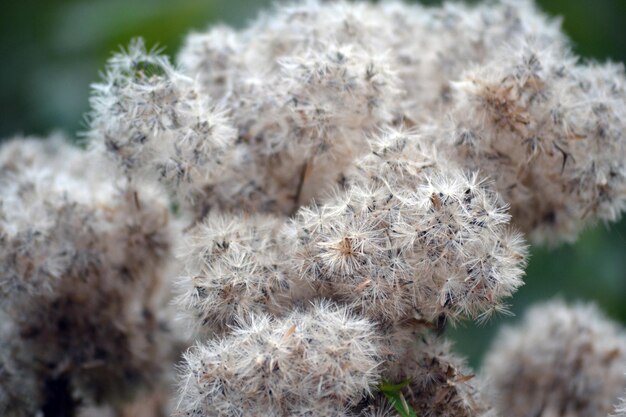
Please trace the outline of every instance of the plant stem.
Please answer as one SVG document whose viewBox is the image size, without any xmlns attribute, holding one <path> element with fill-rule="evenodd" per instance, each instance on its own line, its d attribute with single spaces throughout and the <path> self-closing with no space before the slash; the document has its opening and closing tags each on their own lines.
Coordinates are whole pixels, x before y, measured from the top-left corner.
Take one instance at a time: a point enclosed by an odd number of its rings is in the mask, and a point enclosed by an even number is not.
<svg viewBox="0 0 626 417">
<path fill-rule="evenodd" d="M 72 397 L 69 379 L 65 376 L 60 376 L 60 377 L 46 380 L 45 385 L 46 398 L 42 409 L 44 417 L 75 417 L 76 403 Z"/>
</svg>

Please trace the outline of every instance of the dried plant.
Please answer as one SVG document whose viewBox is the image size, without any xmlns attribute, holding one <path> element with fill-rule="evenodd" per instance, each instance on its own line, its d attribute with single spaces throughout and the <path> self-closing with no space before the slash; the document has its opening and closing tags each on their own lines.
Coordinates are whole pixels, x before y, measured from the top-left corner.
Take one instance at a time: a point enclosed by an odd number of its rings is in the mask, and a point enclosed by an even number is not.
<svg viewBox="0 0 626 417">
<path fill-rule="evenodd" d="M 526 235 L 536 243 L 570 241 L 594 221 L 615 221 L 626 206 L 626 79 L 622 65 L 580 62 L 571 52 L 557 21 L 547 18 L 529 1 L 504 0 L 473 6 L 450 4 L 434 7 L 393 3 L 308 2 L 278 6 L 241 31 L 221 26 L 189 35 L 174 64 L 158 50 L 147 50 L 139 39 L 109 60 L 102 80 L 93 86 L 85 151 L 57 139 L 16 138 L 0 147 L 0 346 L 0 414 L 11 416 L 173 416 L 388 417 L 602 416 L 623 411 L 617 404 L 626 387 L 626 335 L 592 307 L 552 303 L 531 311 L 520 330 L 504 330 L 478 377 L 466 366 L 443 336 L 447 324 L 467 320 L 483 321 L 507 308 L 507 299 L 521 286 L 527 255 Z M 178 361 L 177 395 L 169 379 Z"/>
<path fill-rule="evenodd" d="M 520 327 L 504 329 L 486 358 L 485 371 L 498 410 L 511 416 L 560 416 L 607 415 L 612 411 L 618 397 L 626 388 L 626 333 L 607 319 L 592 305 L 580 304 L 569 306 L 560 301 L 554 301 L 533 308 L 527 313 Z"/>
</svg>

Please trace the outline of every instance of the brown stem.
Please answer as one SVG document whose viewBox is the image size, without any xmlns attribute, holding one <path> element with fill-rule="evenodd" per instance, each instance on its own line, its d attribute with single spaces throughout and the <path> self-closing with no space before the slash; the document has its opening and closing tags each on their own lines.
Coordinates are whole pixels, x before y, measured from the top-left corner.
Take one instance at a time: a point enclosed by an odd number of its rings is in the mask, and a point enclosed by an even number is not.
<svg viewBox="0 0 626 417">
<path fill-rule="evenodd" d="M 299 208 L 301 195 L 304 185 L 306 179 L 310 173 L 312 166 L 312 161 L 310 160 L 303 165 L 300 175 L 300 179 L 294 198 L 295 205 L 293 213 L 295 213 Z"/>
<path fill-rule="evenodd" d="M 74 417 L 76 414 L 76 403 L 72 395 L 69 380 L 66 376 L 60 376 L 59 378 L 46 379 L 45 386 L 46 398 L 42 409 L 44 417 Z"/>
</svg>

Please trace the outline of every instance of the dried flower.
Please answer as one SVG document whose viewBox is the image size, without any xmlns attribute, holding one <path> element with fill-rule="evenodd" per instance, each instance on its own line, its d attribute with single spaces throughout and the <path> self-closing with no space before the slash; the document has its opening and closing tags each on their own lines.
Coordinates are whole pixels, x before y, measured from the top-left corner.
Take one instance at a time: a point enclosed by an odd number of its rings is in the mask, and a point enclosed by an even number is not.
<svg viewBox="0 0 626 417">
<path fill-rule="evenodd" d="M 322 411 L 335 410 L 350 405 L 355 405 L 372 390 L 379 378 L 378 370 L 379 360 L 378 341 L 372 322 L 353 316 L 348 309 L 327 303 L 317 303 L 306 311 L 296 311 L 282 319 L 274 320 L 267 316 L 253 316 L 235 328 L 229 337 L 197 345 L 185 354 L 181 372 L 181 397 L 178 409 L 186 416 L 203 416 L 264 415 L 273 416 L 309 415 L 306 410 Z"/>
<path fill-rule="evenodd" d="M 435 320 L 442 315 L 452 320 L 461 316 L 484 317 L 503 308 L 502 299 L 509 296 L 520 286 L 526 249 L 521 237 L 507 228 L 506 207 L 488 185 L 473 175 L 469 177 L 439 161 L 421 145 L 420 137 L 391 129 L 376 140 L 371 154 L 356 162 L 357 169 L 347 177 L 345 192 L 327 198 L 322 205 L 303 208 L 298 212 L 291 226 L 298 237 L 297 252 L 302 278 L 325 285 L 328 296 L 349 303 L 374 320 L 399 321 L 413 317 Z"/>
<path fill-rule="evenodd" d="M 290 250 L 291 242 L 278 234 L 284 220 L 267 215 L 255 215 L 247 216 L 210 213 L 203 222 L 187 233 L 186 246 L 180 251 L 185 254 L 186 274 L 179 280 L 180 294 L 177 302 L 188 316 L 188 321 L 197 332 L 208 334 L 225 332 L 239 320 L 267 313 L 278 315 L 287 313 L 295 307 L 297 302 L 311 299 L 316 294 L 306 282 L 297 279 L 291 269 L 290 258 L 285 256 Z"/>
<path fill-rule="evenodd" d="M 613 411 L 613 406 L 626 387 L 626 336 L 622 329 L 602 315 L 594 305 L 577 304 L 569 306 L 560 300 L 533 307 L 526 315 L 522 324 L 516 328 L 508 328 L 503 331 L 485 360 L 484 371 L 492 392 L 496 407 L 502 415 L 517 416 L 535 415 L 540 417 L 567 416 L 603 416 Z"/>
<path fill-rule="evenodd" d="M 514 222 L 536 240 L 553 242 L 564 239 L 571 241 L 582 228 L 597 219 L 615 221 L 626 206 L 626 166 L 624 162 L 626 147 L 623 132 L 626 121 L 625 90 L 625 73 L 622 65 L 577 64 L 565 49 L 556 46 L 542 47 L 535 42 L 521 41 L 505 48 L 483 67 L 465 74 L 463 81 L 456 84 L 458 101 L 452 115 L 454 122 L 448 133 L 439 135 L 450 148 L 449 154 L 463 166 L 478 170 L 495 179 L 497 189 L 511 206 Z"/>
<path fill-rule="evenodd" d="M 222 171 L 222 166 L 228 164 L 228 150 L 235 138 L 235 133 L 223 113 L 211 103 L 209 97 L 200 94 L 192 80 L 176 70 L 163 55 L 145 49 L 142 40 L 135 40 L 126 51 L 116 54 L 110 59 L 103 82 L 94 85 L 91 100 L 92 111 L 90 115 L 91 130 L 87 134 L 94 152 L 105 152 L 116 159 L 128 176 L 138 175 L 151 180 L 157 179 L 167 185 L 171 191 L 178 194 L 184 203 L 193 203 Z"/>
<path fill-rule="evenodd" d="M 467 319 L 485 321 L 494 313 L 506 311 L 507 299 L 521 286 L 527 253 L 524 232 L 535 241 L 573 240 L 581 229 L 597 220 L 615 221 L 626 207 L 625 76 L 620 65 L 579 63 L 558 23 L 539 12 L 530 0 L 430 7 L 393 2 L 365 3 L 312 1 L 278 6 L 241 31 L 222 26 L 189 35 L 174 64 L 158 50 L 148 50 L 139 39 L 109 60 L 102 80 L 93 86 L 86 152 L 57 140 L 14 140 L 0 147 L 0 344 L 0 412 L 11 417 L 67 415 L 96 416 L 166 414 L 169 395 L 163 380 L 178 345 L 168 307 L 172 297 L 195 342 L 180 365 L 178 416 L 352 417 L 433 416 L 603 416 L 623 409 L 613 407 L 626 385 L 625 337 L 592 307 L 554 304 L 533 309 L 520 330 L 507 330 L 486 363 L 485 378 L 475 378 L 442 336 L 447 323 Z M 178 276 L 177 296 L 172 296 L 168 278 Z M 482 386 L 491 383 L 493 407 Z M 178 246 L 179 261 L 170 255 Z"/>
<path fill-rule="evenodd" d="M 139 387 L 156 384 L 173 352 L 173 341 L 164 307 L 162 270 L 168 258 L 170 242 L 167 209 L 162 199 L 146 190 L 118 189 L 106 179 L 86 169 L 89 160 L 85 153 L 58 140 L 49 142 L 32 139 L 22 139 L 6 143 L 0 150 L 0 182 L 4 191 L 0 215 L 0 312 L 10 324 L 0 337 L 3 349 L 11 353 L 2 366 L 11 378 L 19 378 L 12 371 L 18 368 L 22 387 L 29 387 L 29 407 L 69 407 L 73 404 L 107 401 L 118 402 L 132 396 Z"/>
</svg>

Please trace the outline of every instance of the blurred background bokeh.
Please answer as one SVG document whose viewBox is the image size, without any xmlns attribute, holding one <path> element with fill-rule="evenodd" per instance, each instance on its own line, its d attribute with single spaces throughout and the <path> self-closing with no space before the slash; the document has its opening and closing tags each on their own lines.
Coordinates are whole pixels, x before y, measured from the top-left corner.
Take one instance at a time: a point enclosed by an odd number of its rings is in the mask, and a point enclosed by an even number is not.
<svg viewBox="0 0 626 417">
<path fill-rule="evenodd" d="M 136 36 L 142 36 L 148 45 L 161 45 L 169 55 L 175 55 L 186 33 L 219 22 L 242 27 L 262 9 L 270 4 L 268 0 L 21 0 L 3 2 L 0 18 L 0 138 L 6 138 L 15 134 L 44 135 L 54 130 L 62 130 L 75 137 L 84 127 L 84 115 L 88 108 L 89 84 L 97 79 L 109 54 Z M 479 328 L 468 323 L 450 331 L 458 350 L 468 356 L 473 365 L 478 364 L 494 333 L 501 324 L 515 321 L 530 303 L 558 296 L 570 300 L 594 300 L 613 318 L 626 324 L 626 221 L 608 226 L 601 224 L 583 234 L 577 243 L 552 249 L 532 247 L 525 285 L 511 301 L 511 309 L 517 317 L 499 317 Z M 538 0 L 543 9 L 551 15 L 563 17 L 563 28 L 573 41 L 575 52 L 587 59 L 626 62 L 626 0 Z"/>
</svg>

